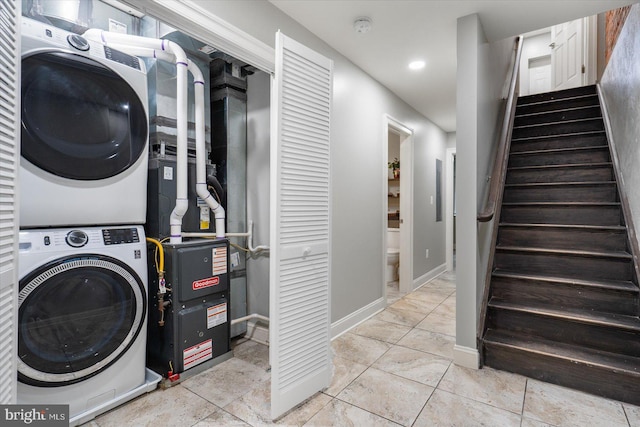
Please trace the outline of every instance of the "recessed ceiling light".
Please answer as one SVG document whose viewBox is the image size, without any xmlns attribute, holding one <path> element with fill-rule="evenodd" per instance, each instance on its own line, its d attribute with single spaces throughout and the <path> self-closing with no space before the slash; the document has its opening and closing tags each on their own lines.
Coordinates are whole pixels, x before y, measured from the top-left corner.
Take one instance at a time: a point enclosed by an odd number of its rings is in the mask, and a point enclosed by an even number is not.
<svg viewBox="0 0 640 427">
<path fill-rule="evenodd" d="M 368 32 L 370 31 L 372 26 L 372 22 L 370 18 L 366 17 L 360 17 L 355 20 L 353 25 L 355 32 L 359 34 L 363 34 Z"/>
<path fill-rule="evenodd" d="M 422 60 L 417 60 L 409 63 L 409 65 L 408 65 L 411 70 L 419 70 L 425 67 L 426 66 L 426 62 Z"/>
</svg>

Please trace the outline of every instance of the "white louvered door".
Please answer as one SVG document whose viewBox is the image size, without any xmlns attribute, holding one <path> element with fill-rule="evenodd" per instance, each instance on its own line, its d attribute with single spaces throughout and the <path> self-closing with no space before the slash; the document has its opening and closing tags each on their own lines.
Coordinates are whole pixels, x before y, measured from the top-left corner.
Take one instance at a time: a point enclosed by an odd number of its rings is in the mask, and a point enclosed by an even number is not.
<svg viewBox="0 0 640 427">
<path fill-rule="evenodd" d="M 271 415 L 274 419 L 329 385 L 331 380 L 330 329 L 330 124 L 333 62 L 278 32 L 276 38 L 276 63 L 272 107 L 273 111 L 271 161 L 270 347 L 271 377 Z"/>
<path fill-rule="evenodd" d="M 13 0 L 0 0 L 0 362 L 0 377 L 2 381 L 0 388 L 0 404 L 16 403 L 17 318 L 17 263 L 18 245 L 17 182 L 19 159 L 19 131 L 20 127 L 19 112 L 20 65 L 19 44 L 19 18 L 22 2 Z"/>
</svg>

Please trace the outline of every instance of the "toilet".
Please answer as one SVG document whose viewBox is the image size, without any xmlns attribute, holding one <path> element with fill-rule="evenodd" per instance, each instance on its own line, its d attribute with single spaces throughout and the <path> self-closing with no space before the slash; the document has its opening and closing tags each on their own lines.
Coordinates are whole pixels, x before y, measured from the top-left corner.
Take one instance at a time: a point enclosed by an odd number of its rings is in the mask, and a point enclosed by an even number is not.
<svg viewBox="0 0 640 427">
<path fill-rule="evenodd" d="M 399 280 L 398 274 L 400 246 L 400 232 L 399 228 L 387 228 L 387 246 L 386 269 L 386 283 L 392 283 Z"/>
</svg>

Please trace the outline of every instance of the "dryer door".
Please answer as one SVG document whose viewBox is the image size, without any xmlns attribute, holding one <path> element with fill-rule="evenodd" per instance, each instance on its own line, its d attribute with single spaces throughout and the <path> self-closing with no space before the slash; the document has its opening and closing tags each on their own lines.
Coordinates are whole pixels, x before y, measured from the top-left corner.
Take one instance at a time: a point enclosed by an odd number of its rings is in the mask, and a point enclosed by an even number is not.
<svg viewBox="0 0 640 427">
<path fill-rule="evenodd" d="M 142 281 L 132 269 L 115 258 L 98 255 L 81 255 L 58 259 L 34 271 L 20 281 L 18 337 L 18 377 L 21 382 L 39 386 L 60 386 L 79 382 L 102 371 L 123 355 L 138 336 L 146 318 L 146 294 Z"/>
<path fill-rule="evenodd" d="M 148 132 L 147 116 L 143 104 L 131 86 L 118 74 L 93 59 L 65 52 L 44 52 L 25 57 L 22 61 L 22 124 L 21 153 L 24 158 L 38 167 L 57 176 L 77 180 L 95 180 L 108 178 L 120 174 L 136 162 L 141 155 L 146 155 L 146 144 Z"/>
</svg>

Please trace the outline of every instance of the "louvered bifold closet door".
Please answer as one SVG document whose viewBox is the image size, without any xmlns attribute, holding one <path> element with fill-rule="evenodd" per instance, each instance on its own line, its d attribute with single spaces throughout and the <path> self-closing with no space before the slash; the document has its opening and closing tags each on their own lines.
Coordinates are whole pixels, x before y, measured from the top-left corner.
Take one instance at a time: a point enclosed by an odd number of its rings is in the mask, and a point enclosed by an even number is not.
<svg viewBox="0 0 640 427">
<path fill-rule="evenodd" d="M 331 378 L 330 333 L 330 143 L 330 123 L 333 62 L 278 32 L 276 42 L 276 63 L 273 93 L 274 98 L 273 131 L 271 159 L 271 203 L 270 318 L 271 414 L 274 419 L 330 384 Z"/>
<path fill-rule="evenodd" d="M 0 378 L 2 382 L 0 389 L 0 404 L 16 403 L 16 382 L 17 338 L 16 334 L 17 288 L 18 222 L 16 192 L 19 160 L 19 94 L 18 90 L 20 81 L 19 28 L 19 15 L 22 2 L 13 0 L 0 0 Z"/>
</svg>

